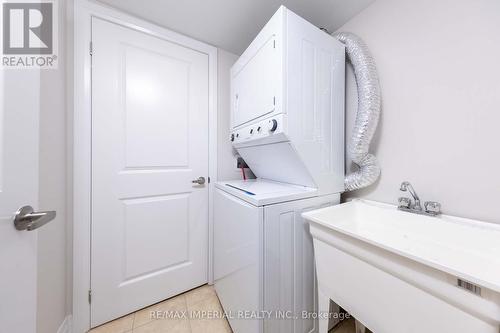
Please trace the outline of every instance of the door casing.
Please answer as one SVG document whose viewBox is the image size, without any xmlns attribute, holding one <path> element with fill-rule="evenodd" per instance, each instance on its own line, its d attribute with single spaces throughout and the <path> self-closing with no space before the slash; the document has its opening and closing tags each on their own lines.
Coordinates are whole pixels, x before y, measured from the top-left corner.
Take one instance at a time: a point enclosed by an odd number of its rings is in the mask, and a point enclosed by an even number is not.
<svg viewBox="0 0 500 333">
<path fill-rule="evenodd" d="M 72 238 L 73 242 L 73 308 L 73 333 L 83 333 L 90 329 L 90 310 L 89 295 L 91 283 L 90 279 L 91 263 L 91 186 L 91 79 L 91 18 L 95 17 L 115 23 L 195 50 L 207 54 L 209 59 L 209 171 L 210 181 L 209 185 L 208 248 L 208 283 L 213 284 L 213 200 L 214 184 L 217 180 L 217 48 L 207 44 L 171 31 L 104 5 L 98 4 L 90 0 L 76 0 L 72 9 L 72 15 L 74 19 L 73 48 L 68 50 L 69 54 L 73 54 L 73 99 L 69 106 L 73 108 L 73 118 L 69 117 L 68 128 L 73 130 L 68 135 L 73 138 L 72 150 L 69 154 L 72 158 L 72 170 L 73 188 L 69 192 L 68 202 L 72 202 L 73 232 Z"/>
</svg>

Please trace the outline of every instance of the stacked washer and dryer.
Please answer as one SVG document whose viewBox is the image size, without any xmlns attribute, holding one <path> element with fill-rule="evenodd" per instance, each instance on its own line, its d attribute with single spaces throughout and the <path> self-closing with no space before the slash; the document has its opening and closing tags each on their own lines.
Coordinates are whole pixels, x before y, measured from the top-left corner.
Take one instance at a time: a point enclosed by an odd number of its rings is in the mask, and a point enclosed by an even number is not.
<svg viewBox="0 0 500 333">
<path fill-rule="evenodd" d="M 235 333 L 305 333 L 317 331 L 317 294 L 312 241 L 307 223 L 301 217 L 302 212 L 339 203 L 340 195 L 344 190 L 344 115 L 345 51 L 342 43 L 282 6 L 254 40 L 231 69 L 231 142 L 258 178 L 254 180 L 218 182 L 216 186 L 214 201 L 214 272 L 215 288 Z"/>
</svg>

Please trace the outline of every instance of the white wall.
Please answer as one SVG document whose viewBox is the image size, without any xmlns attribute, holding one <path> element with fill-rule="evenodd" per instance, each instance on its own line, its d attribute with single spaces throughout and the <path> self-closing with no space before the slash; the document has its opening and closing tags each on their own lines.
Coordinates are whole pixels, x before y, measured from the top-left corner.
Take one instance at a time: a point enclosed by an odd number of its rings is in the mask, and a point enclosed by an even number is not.
<svg viewBox="0 0 500 333">
<path fill-rule="evenodd" d="M 57 210 L 57 218 L 38 230 L 38 256 L 37 333 L 56 333 L 67 313 L 66 300 L 66 273 L 67 265 L 66 230 L 68 222 L 66 218 L 66 116 L 67 112 L 65 102 L 66 91 L 65 78 L 66 73 L 65 40 L 65 14 L 66 1 L 62 0 L 59 3 L 59 48 L 58 57 L 59 61 L 57 70 L 45 70 L 41 71 L 40 118 L 40 137 L 39 206 L 40 210 Z"/>
<path fill-rule="evenodd" d="M 239 56 L 223 50 L 218 48 L 218 180 L 242 179 L 241 171 L 236 168 L 236 152 L 232 147 L 230 140 L 230 69 Z"/>
<path fill-rule="evenodd" d="M 422 200 L 441 201 L 445 213 L 500 223 L 500 146 L 499 141 L 500 107 L 500 2 L 496 0 L 419 0 L 379 0 L 349 21 L 341 30 L 354 32 L 362 37 L 371 49 L 377 63 L 383 99 L 382 117 L 372 150 L 379 159 L 382 169 L 381 181 L 368 189 L 353 193 L 353 195 L 384 202 L 395 203 L 400 195 L 399 186 L 404 179 L 413 183 Z M 349 78 L 347 117 L 347 132 L 350 133 L 355 113 L 355 97 L 353 81 Z"/>
</svg>

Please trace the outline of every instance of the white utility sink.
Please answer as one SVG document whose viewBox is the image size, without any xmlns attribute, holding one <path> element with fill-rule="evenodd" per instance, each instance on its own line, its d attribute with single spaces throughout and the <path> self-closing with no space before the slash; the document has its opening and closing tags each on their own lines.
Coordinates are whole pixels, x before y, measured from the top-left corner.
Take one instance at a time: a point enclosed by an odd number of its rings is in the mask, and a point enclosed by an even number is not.
<svg viewBox="0 0 500 333">
<path fill-rule="evenodd" d="M 348 311 L 374 333 L 498 333 L 500 326 L 500 225 L 444 215 L 437 217 L 431 217 L 399 211 L 395 206 L 362 200 L 355 200 L 348 203 L 303 213 L 303 217 L 310 222 L 310 230 L 313 237 L 319 289 L 319 310 L 327 312 L 330 298 Z M 320 333 L 327 333 L 324 321 L 320 326 Z"/>
</svg>

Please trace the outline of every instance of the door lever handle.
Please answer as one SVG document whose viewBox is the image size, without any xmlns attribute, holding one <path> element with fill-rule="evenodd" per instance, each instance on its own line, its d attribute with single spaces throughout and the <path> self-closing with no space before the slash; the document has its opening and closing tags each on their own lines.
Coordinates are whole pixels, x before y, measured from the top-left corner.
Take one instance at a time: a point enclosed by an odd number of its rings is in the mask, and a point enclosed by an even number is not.
<svg viewBox="0 0 500 333">
<path fill-rule="evenodd" d="M 205 177 L 199 177 L 198 179 L 192 180 L 192 183 L 195 184 L 201 185 L 205 184 L 206 180 Z"/>
<path fill-rule="evenodd" d="M 35 212 L 31 206 L 27 205 L 20 208 L 16 213 L 14 217 L 14 225 L 17 230 L 25 230 L 29 231 L 34 230 L 44 225 L 52 220 L 56 217 L 56 211 L 49 211 Z"/>
</svg>

